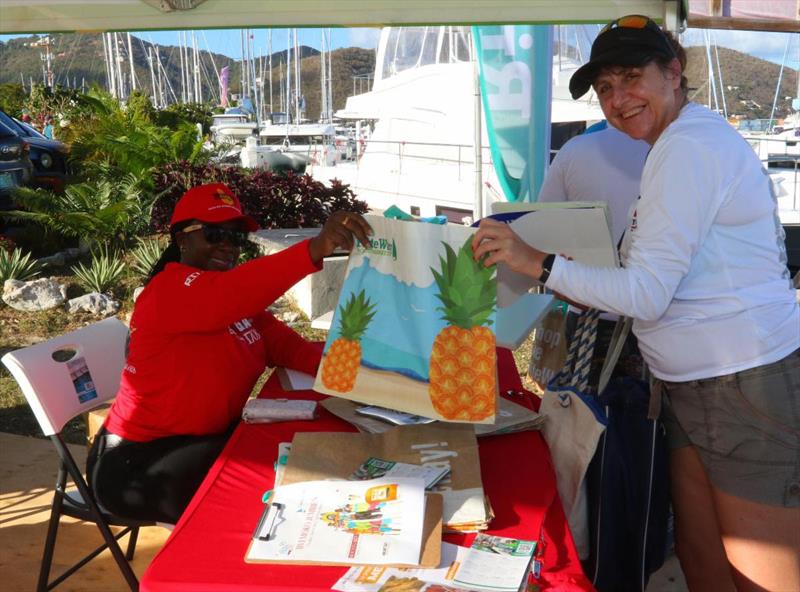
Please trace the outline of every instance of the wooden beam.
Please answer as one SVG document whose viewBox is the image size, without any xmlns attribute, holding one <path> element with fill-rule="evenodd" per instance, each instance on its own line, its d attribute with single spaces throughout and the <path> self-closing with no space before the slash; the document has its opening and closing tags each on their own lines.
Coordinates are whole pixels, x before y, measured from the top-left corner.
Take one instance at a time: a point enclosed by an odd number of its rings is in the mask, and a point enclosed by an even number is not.
<svg viewBox="0 0 800 592">
<path fill-rule="evenodd" d="M 725 17 L 711 17 L 694 15 L 690 14 L 688 18 L 688 26 L 694 28 L 743 30 L 785 32 L 800 32 L 800 20 L 773 19 L 756 19 Z"/>
</svg>

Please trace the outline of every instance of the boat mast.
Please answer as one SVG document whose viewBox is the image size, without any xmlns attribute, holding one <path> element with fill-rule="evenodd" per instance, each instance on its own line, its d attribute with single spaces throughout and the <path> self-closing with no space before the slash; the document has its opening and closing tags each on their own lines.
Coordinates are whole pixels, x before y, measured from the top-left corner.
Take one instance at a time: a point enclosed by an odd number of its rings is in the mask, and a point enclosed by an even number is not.
<svg viewBox="0 0 800 592">
<path fill-rule="evenodd" d="M 294 55 L 295 59 L 294 63 L 295 77 L 295 88 L 294 103 L 296 118 L 296 122 L 300 124 L 300 102 L 302 90 L 300 74 L 300 61 L 298 33 L 296 28 L 293 30 L 294 34 Z"/>
<path fill-rule="evenodd" d="M 269 111 L 270 113 L 274 111 L 273 106 L 273 82 L 272 78 L 273 74 L 273 63 L 272 61 L 273 57 L 272 55 L 273 51 L 272 40 L 272 29 L 269 29 L 268 34 L 268 42 L 269 76 Z"/>
<path fill-rule="evenodd" d="M 133 54 L 131 38 L 130 32 L 127 32 L 128 55 L 129 59 L 130 70 L 131 82 L 131 93 L 136 89 L 136 82 L 135 75 Z"/>
<path fill-rule="evenodd" d="M 791 40 L 791 36 L 787 35 L 785 50 L 780 69 L 774 97 L 768 126 L 768 130 L 771 130 L 773 126 L 772 124 L 774 117 L 778 97 L 780 93 L 780 89 L 785 65 Z"/>
</svg>

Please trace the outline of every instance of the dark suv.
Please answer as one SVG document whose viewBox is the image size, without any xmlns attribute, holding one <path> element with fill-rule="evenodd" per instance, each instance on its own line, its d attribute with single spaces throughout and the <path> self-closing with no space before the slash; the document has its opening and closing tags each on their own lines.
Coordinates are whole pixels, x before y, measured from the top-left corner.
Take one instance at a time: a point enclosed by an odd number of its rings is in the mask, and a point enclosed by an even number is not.
<svg viewBox="0 0 800 592">
<path fill-rule="evenodd" d="M 16 132 L 0 121 L 0 211 L 14 209 L 15 206 L 10 195 L 14 188 L 29 184 L 32 177 L 33 166 L 29 158 L 29 144 L 18 136 Z M 0 218 L 0 229 L 4 221 Z"/>
<path fill-rule="evenodd" d="M 63 191 L 67 176 L 67 161 L 68 149 L 66 145 L 57 140 L 48 139 L 29 125 L 13 118 L 0 109 L 0 122 L 13 131 L 22 140 L 30 145 L 30 160 L 33 165 L 33 185 L 59 192 Z"/>
</svg>

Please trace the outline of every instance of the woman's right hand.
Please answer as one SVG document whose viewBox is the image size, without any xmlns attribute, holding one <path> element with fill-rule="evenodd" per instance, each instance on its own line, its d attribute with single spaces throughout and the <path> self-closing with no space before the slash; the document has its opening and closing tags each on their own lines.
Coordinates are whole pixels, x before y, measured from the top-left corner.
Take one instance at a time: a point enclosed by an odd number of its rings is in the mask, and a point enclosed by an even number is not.
<svg viewBox="0 0 800 592">
<path fill-rule="evenodd" d="M 328 218 L 319 234 L 309 241 L 309 253 L 313 262 L 318 265 L 323 258 L 330 255 L 337 249 L 348 251 L 352 250 L 354 243 L 354 238 L 360 242 L 364 247 L 369 247 L 368 237 L 372 235 L 372 229 L 362 216 L 353 212 L 337 211 Z"/>
<path fill-rule="evenodd" d="M 474 259 L 479 260 L 484 257 L 484 265 L 487 266 L 502 263 L 512 270 L 538 280 L 542 274 L 542 264 L 547 254 L 534 248 L 521 239 L 512 229 L 509 225 L 489 218 L 485 218 L 480 221 L 479 229 L 473 236 L 472 244 Z"/>
</svg>

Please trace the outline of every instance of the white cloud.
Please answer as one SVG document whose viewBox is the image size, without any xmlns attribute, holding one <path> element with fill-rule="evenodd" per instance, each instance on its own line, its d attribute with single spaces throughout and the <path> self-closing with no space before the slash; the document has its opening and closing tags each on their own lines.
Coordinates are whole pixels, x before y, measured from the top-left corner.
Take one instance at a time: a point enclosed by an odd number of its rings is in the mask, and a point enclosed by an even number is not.
<svg viewBox="0 0 800 592">
<path fill-rule="evenodd" d="M 380 37 L 381 29 L 377 28 L 370 28 L 362 27 L 360 28 L 351 28 L 347 29 L 349 40 L 349 45 L 352 46 L 373 49 L 377 48 L 378 42 Z"/>
</svg>

